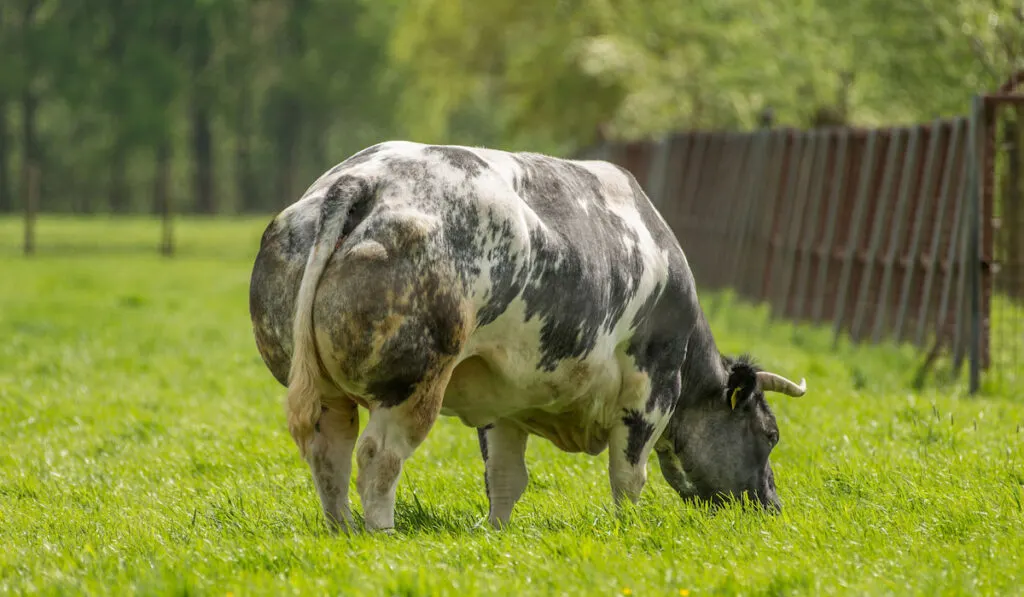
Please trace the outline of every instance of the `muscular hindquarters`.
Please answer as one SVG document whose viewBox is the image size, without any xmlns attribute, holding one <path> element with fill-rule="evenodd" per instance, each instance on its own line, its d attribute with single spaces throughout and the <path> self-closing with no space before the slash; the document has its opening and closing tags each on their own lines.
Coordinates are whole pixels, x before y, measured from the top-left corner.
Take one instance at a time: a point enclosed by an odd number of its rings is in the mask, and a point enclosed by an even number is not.
<svg viewBox="0 0 1024 597">
<path fill-rule="evenodd" d="M 400 404 L 415 392 L 417 385 L 431 381 L 457 357 L 466 341 L 469 312 L 450 277 L 426 249 L 396 254 L 377 241 L 365 240 L 352 247 L 345 247 L 328 262 L 318 289 L 313 311 L 318 350 L 326 373 L 342 391 L 386 407 Z"/>
</svg>

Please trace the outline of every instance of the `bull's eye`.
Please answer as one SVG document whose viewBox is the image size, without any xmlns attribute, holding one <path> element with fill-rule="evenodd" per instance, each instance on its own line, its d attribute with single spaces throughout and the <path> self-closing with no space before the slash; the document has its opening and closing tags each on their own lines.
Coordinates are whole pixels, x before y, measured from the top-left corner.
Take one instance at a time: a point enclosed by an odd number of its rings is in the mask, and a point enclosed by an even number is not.
<svg viewBox="0 0 1024 597">
<path fill-rule="evenodd" d="M 779 432 L 776 430 L 769 430 L 766 435 L 771 445 L 776 445 L 779 440 Z"/>
</svg>

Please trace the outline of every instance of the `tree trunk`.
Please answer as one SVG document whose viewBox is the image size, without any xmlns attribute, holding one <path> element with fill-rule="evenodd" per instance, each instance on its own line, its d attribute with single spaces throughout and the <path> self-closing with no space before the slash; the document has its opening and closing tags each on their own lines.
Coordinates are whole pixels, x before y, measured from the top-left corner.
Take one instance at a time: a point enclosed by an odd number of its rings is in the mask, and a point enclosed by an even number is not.
<svg viewBox="0 0 1024 597">
<path fill-rule="evenodd" d="M 165 138 L 157 146 L 155 156 L 155 170 L 153 196 L 154 211 L 161 216 L 162 224 L 162 234 L 160 246 L 160 253 L 166 256 L 172 255 L 174 250 L 172 216 L 173 215 L 171 202 L 170 187 L 171 146 L 169 140 Z"/>
<path fill-rule="evenodd" d="M 109 190 L 109 205 L 112 212 L 116 214 L 125 214 L 128 210 L 128 192 L 126 175 L 127 163 L 127 146 L 121 139 L 116 139 L 111 152 Z"/>
<path fill-rule="evenodd" d="M 200 213 L 211 214 L 217 212 L 214 192 L 214 176 L 213 149 L 210 101 L 210 86 L 206 81 L 206 71 L 212 51 L 212 37 L 208 22 L 203 17 L 193 32 L 192 47 L 192 64 L 193 86 L 191 104 L 191 140 L 194 166 L 193 183 L 195 197 L 194 210 Z"/>
<path fill-rule="evenodd" d="M 243 93 L 240 97 L 237 113 L 235 149 L 235 162 L 236 190 L 238 197 L 238 206 L 244 212 L 257 212 L 263 207 L 253 171 L 251 142 L 252 136 L 252 111 L 251 94 Z"/>
<path fill-rule="evenodd" d="M 194 179 L 195 209 L 198 213 L 207 214 L 212 214 L 216 212 L 213 185 L 213 160 L 211 122 L 209 110 L 205 106 L 197 105 L 192 108 L 192 139 L 194 166 Z"/>
<path fill-rule="evenodd" d="M 296 171 L 298 163 L 297 149 L 302 127 L 301 109 L 298 101 L 287 92 L 277 115 L 276 153 L 278 165 L 275 198 L 278 206 L 283 207 L 294 201 L 295 186 L 297 178 Z"/>
<path fill-rule="evenodd" d="M 24 5 L 24 10 L 22 14 L 22 37 L 26 42 L 22 49 L 24 53 L 26 79 L 21 90 L 22 128 L 21 132 L 22 142 L 22 154 L 20 179 L 21 185 L 19 192 L 24 203 L 29 192 L 28 185 L 33 168 L 40 168 L 40 157 L 37 143 L 36 114 L 39 100 L 33 88 L 33 83 L 35 76 L 35 57 L 27 40 L 31 37 L 30 32 L 34 27 L 35 14 L 38 7 L 38 0 L 28 0 Z M 41 198 L 36 198 L 41 204 Z M 39 204 L 34 207 L 39 208 Z"/>
<path fill-rule="evenodd" d="M 39 160 L 36 129 L 36 115 L 38 103 L 38 97 L 27 87 L 23 92 L 21 100 L 22 106 L 22 150 L 21 179 L 24 183 L 20 191 L 24 201 L 29 189 L 26 185 L 30 178 L 30 172 L 33 167 L 39 168 Z"/>
<path fill-rule="evenodd" d="M 5 98 L 0 101 L 0 213 L 10 213 L 14 210 L 10 176 L 10 139 L 8 115 L 8 104 Z"/>
<path fill-rule="evenodd" d="M 151 211 L 152 215 L 159 215 L 163 213 L 165 200 L 169 195 L 170 180 L 168 163 L 171 157 L 171 148 L 168 140 L 164 139 L 156 145 L 154 153 L 154 170 L 153 189 Z"/>
</svg>

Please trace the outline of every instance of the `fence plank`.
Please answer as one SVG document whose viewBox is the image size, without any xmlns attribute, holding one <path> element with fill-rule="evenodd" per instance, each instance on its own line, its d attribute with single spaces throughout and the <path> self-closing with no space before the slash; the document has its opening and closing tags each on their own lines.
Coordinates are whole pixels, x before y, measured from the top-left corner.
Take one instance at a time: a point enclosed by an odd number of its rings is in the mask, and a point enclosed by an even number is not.
<svg viewBox="0 0 1024 597">
<path fill-rule="evenodd" d="M 892 215 L 888 213 L 889 201 L 892 194 L 894 180 L 900 163 L 898 156 L 903 140 L 903 131 L 898 129 L 893 131 L 886 154 L 882 186 L 879 193 L 873 221 L 872 232 L 867 250 L 861 282 L 856 300 L 853 320 L 850 332 L 853 339 L 858 342 L 861 337 L 861 329 L 867 312 L 874 309 L 867 308 L 865 304 L 886 221 Z"/>
<path fill-rule="evenodd" d="M 677 223 L 680 218 L 682 195 L 685 184 L 691 156 L 690 148 L 693 140 L 693 134 L 677 134 L 673 136 L 672 147 L 679 154 L 677 159 L 670 160 L 670 169 L 669 184 L 665 202 L 659 210 L 677 238 L 679 234 Z"/>
<path fill-rule="evenodd" d="M 837 217 L 838 207 L 845 188 L 846 171 L 848 167 L 847 160 L 847 151 L 849 140 L 849 130 L 844 128 L 839 131 L 839 136 L 837 140 L 837 151 L 834 162 L 832 181 L 832 188 L 826 220 L 826 229 L 822 243 L 822 248 L 814 294 L 815 300 L 812 314 L 812 318 L 815 323 L 820 323 L 823 316 L 824 297 L 827 279 L 828 266 L 832 258 L 832 253 Z"/>
<path fill-rule="evenodd" d="M 918 267 L 921 234 L 924 220 L 929 217 L 930 209 L 934 202 L 933 194 L 937 177 L 934 175 L 943 132 L 941 120 L 936 119 L 932 125 L 922 178 L 917 197 L 916 209 L 912 218 L 913 225 L 902 287 L 899 294 L 897 314 L 894 326 L 894 337 L 901 343 L 905 338 L 905 324 L 914 275 Z M 919 310 L 923 317 L 929 305 L 922 295 Z"/>
<path fill-rule="evenodd" d="M 684 240 L 690 264 L 698 283 L 703 287 L 714 287 L 710 279 L 711 275 L 707 267 L 707 256 L 709 252 L 716 250 L 719 239 L 709 234 L 705 213 L 714 203 L 715 188 L 719 181 L 717 171 L 721 156 L 722 135 L 718 133 L 705 133 L 706 145 L 702 157 L 702 164 L 699 170 L 692 195 L 689 199 L 689 208 L 684 224 L 686 235 Z"/>
<path fill-rule="evenodd" d="M 660 209 L 665 203 L 666 199 L 668 163 L 670 150 L 670 136 L 664 135 L 656 143 L 654 153 L 647 175 L 647 194 L 652 200 L 656 208 Z"/>
<path fill-rule="evenodd" d="M 690 213 L 700 182 L 709 143 L 708 135 L 702 132 L 694 133 L 692 145 L 692 159 L 688 160 L 688 169 L 684 179 L 682 192 L 678 199 L 678 210 L 676 214 L 676 221 L 672 224 L 677 227 L 677 234 L 681 234 L 683 230 L 688 231 L 688 225 Z M 685 245 L 685 238 L 679 238 L 680 244 Z"/>
<path fill-rule="evenodd" d="M 892 225 L 889 238 L 889 245 L 883 260 L 883 271 L 881 285 L 878 295 L 879 306 L 874 311 L 874 324 L 872 334 L 872 342 L 877 344 L 881 341 L 883 330 L 889 310 L 889 293 L 894 263 L 900 249 L 910 188 L 917 174 L 917 159 L 918 147 L 921 131 L 920 127 L 913 127 L 910 131 L 903 163 L 895 209 L 895 213 L 891 215 Z"/>
<path fill-rule="evenodd" d="M 952 193 L 952 177 L 955 170 L 955 164 L 960 163 L 961 136 L 964 128 L 964 119 L 956 119 L 953 124 L 947 149 L 940 191 L 938 207 L 930 245 L 922 294 L 922 302 L 926 305 L 921 311 L 917 322 L 914 343 L 919 346 L 923 344 L 929 309 L 933 302 L 931 296 L 935 275 L 941 264 L 939 256 L 943 222 L 947 206 Z M 943 306 L 936 313 L 935 321 L 936 331 L 945 323 L 942 318 Z"/>
<path fill-rule="evenodd" d="M 784 170 L 787 147 L 790 142 L 790 132 L 786 130 L 775 130 L 770 133 L 769 141 L 771 145 L 770 156 L 767 165 L 768 179 L 756 198 L 757 208 L 755 221 L 756 233 L 752 240 L 755 244 L 754 254 L 749 261 L 750 274 L 748 280 L 750 285 L 749 296 L 758 302 L 767 299 L 767 280 L 770 251 L 770 242 L 774 217 L 777 210 L 776 206 L 779 200 L 782 175 Z"/>
<path fill-rule="evenodd" d="M 874 172 L 874 158 L 878 132 L 872 129 L 868 134 L 866 146 L 861 162 L 861 169 L 851 225 L 838 291 L 837 302 L 833 325 L 833 347 L 838 346 L 839 338 L 845 316 L 846 300 L 857 246 L 859 242 L 861 225 L 864 219 L 868 201 L 868 195 Z"/>
<path fill-rule="evenodd" d="M 730 286 L 733 280 L 741 243 L 745 235 L 744 222 L 747 209 L 745 188 L 747 179 L 751 176 L 751 164 L 753 160 L 754 136 L 746 134 L 739 133 L 734 136 L 731 151 L 733 158 L 725 175 L 728 181 L 728 208 L 723 223 L 726 232 L 724 236 L 728 241 L 726 249 L 718 255 L 718 264 L 716 269 L 720 271 L 721 286 Z"/>
<path fill-rule="evenodd" d="M 807 218 L 804 222 L 797 240 L 802 242 L 798 246 L 801 257 L 798 268 L 793 316 L 799 319 L 805 319 L 807 315 L 804 310 L 806 304 L 810 304 L 807 295 L 808 278 L 813 255 L 819 222 L 819 210 L 823 200 L 825 177 L 831 146 L 831 133 L 820 130 L 817 134 L 817 140 L 813 154 L 812 177 L 808 186 L 808 195 L 805 203 L 811 203 L 807 209 L 801 209 L 801 212 L 807 211 Z"/>
<path fill-rule="evenodd" d="M 783 240 L 783 268 L 781 272 L 782 278 L 778 306 L 783 317 L 790 313 L 789 305 L 791 301 L 793 286 L 793 274 L 796 267 L 799 240 L 803 226 L 810 186 L 809 181 L 813 168 L 819 140 L 821 136 L 820 132 L 813 131 L 806 133 L 805 142 L 802 148 L 797 184 L 793 197 L 793 203 L 787 223 L 788 229 Z"/>
<path fill-rule="evenodd" d="M 962 159 L 958 182 L 958 188 L 955 195 L 954 208 L 950 240 L 947 251 L 946 261 L 948 265 L 941 295 L 939 310 L 936 317 L 936 331 L 940 334 L 944 332 L 948 326 L 947 317 L 952 281 L 956 272 L 956 264 L 957 256 L 963 254 L 958 250 L 958 246 L 964 244 L 961 239 L 962 235 L 964 197 L 966 192 L 970 170 L 969 169 L 968 159 Z M 968 131 L 962 144 L 964 155 L 970 150 L 969 135 Z M 958 317 L 960 312 L 954 310 L 954 317 Z M 954 350 L 956 346 L 954 338 Z"/>
<path fill-rule="evenodd" d="M 749 248 L 754 236 L 754 217 L 757 211 L 758 195 L 758 183 L 764 180 L 770 134 L 768 130 L 762 129 L 754 134 L 750 150 L 751 154 L 750 165 L 743 178 L 745 182 L 742 194 L 738 194 L 741 213 L 737 227 L 740 235 L 730 268 L 732 275 L 730 279 L 733 287 L 742 295 L 749 269 L 742 265 L 749 262 Z"/>
<path fill-rule="evenodd" d="M 776 219 L 771 229 L 771 242 L 772 264 L 768 273 L 768 295 L 771 305 L 771 313 L 773 317 L 784 316 L 783 295 L 785 291 L 780 277 L 787 264 L 786 242 L 794 217 L 799 180 L 806 147 L 810 139 L 810 133 L 800 131 L 794 134 L 788 167 L 785 190 L 780 197 L 780 203 L 777 212 L 781 211 L 781 217 Z"/>
</svg>

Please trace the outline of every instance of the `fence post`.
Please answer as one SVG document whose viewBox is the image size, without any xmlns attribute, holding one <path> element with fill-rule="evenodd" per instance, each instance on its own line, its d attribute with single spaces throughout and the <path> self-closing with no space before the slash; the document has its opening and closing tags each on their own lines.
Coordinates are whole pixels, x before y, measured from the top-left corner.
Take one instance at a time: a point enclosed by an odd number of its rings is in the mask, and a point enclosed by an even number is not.
<svg viewBox="0 0 1024 597">
<path fill-rule="evenodd" d="M 969 203 L 971 212 L 970 223 L 970 239 L 969 258 L 971 294 L 969 391 L 972 395 L 977 393 L 980 387 L 980 356 L 981 307 L 981 241 L 980 237 L 981 217 L 980 168 L 986 165 L 981 163 L 980 154 L 982 147 L 979 137 L 982 125 L 984 105 L 981 96 L 975 94 L 973 98 L 970 119 L 971 133 L 970 137 L 971 149 L 969 158 L 971 167 Z"/>
<path fill-rule="evenodd" d="M 37 215 L 40 186 L 38 165 L 30 163 L 25 170 L 26 178 L 23 182 L 23 189 L 25 201 L 24 208 L 24 243 L 23 250 L 25 256 L 33 255 L 35 251 L 35 224 Z"/>
</svg>

